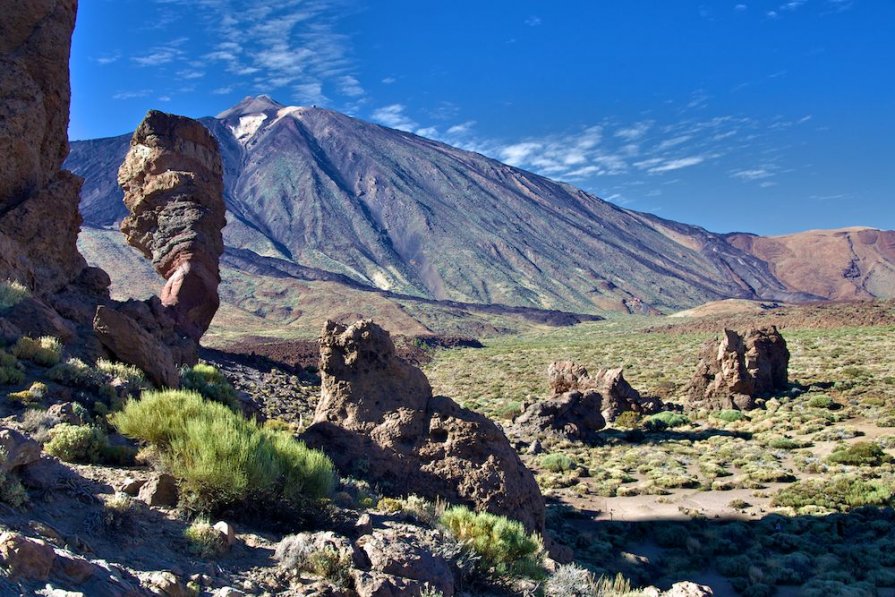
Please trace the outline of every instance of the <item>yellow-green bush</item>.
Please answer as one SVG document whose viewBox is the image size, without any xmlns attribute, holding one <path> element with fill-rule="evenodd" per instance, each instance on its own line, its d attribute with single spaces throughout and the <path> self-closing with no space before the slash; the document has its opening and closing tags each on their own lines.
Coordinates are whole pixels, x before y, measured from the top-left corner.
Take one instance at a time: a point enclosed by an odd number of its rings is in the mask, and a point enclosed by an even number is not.
<svg viewBox="0 0 895 597">
<path fill-rule="evenodd" d="M 194 390 L 206 398 L 226 405 L 234 409 L 238 409 L 239 404 L 235 390 L 225 377 L 212 365 L 205 363 L 199 363 L 190 368 L 184 368 L 181 372 L 181 384 L 183 389 Z"/>
<path fill-rule="evenodd" d="M 107 375 L 113 379 L 118 379 L 127 384 L 137 386 L 145 385 L 145 373 L 133 365 L 111 361 L 104 359 L 98 359 L 96 363 L 96 370 Z"/>
<path fill-rule="evenodd" d="M 189 544 L 189 548 L 191 552 L 201 557 L 206 558 L 216 557 L 222 555 L 226 550 L 226 544 L 224 538 L 220 532 L 211 525 L 208 519 L 204 517 L 200 517 L 184 530 L 184 536 L 187 540 Z"/>
<path fill-rule="evenodd" d="M 0 349 L 0 385 L 16 385 L 23 382 L 25 376 L 21 365 L 16 357 Z"/>
<path fill-rule="evenodd" d="M 30 296 L 29 290 L 23 285 L 17 281 L 7 280 L 0 282 L 0 311 L 10 308 Z"/>
<path fill-rule="evenodd" d="M 333 464 L 322 452 L 309 449 L 286 433 L 268 430 L 219 403 L 205 400 L 197 392 L 178 390 L 144 392 L 142 400 L 129 400 L 122 411 L 112 416 L 112 422 L 123 435 L 152 444 L 160 452 L 163 463 L 179 481 L 186 506 L 204 512 L 212 512 L 230 505 L 245 503 L 261 506 L 285 502 L 288 506 L 299 507 L 307 500 L 327 497 L 332 491 L 334 480 Z"/>
<path fill-rule="evenodd" d="M 36 403 L 43 399 L 47 391 L 47 386 L 40 382 L 33 382 L 29 389 L 18 392 L 10 393 L 9 398 L 23 403 L 24 404 L 31 404 Z"/>
<path fill-rule="evenodd" d="M 453 506 L 443 513 L 438 521 L 459 541 L 480 558 L 480 565 L 487 571 L 492 571 L 499 575 L 525 576 L 537 578 L 542 576 L 544 572 L 542 565 L 543 545 L 539 536 L 527 533 L 522 523 L 500 516 L 485 512 L 476 513 L 463 506 Z"/>
<path fill-rule="evenodd" d="M 92 463 L 99 462 L 108 445 L 107 438 L 99 428 L 88 425 L 74 425 L 63 423 L 54 427 L 49 431 L 50 439 L 43 447 L 46 452 L 66 462 Z"/>
<path fill-rule="evenodd" d="M 19 338 L 12 350 L 13 355 L 20 359 L 27 360 L 42 366 L 49 367 L 59 363 L 61 356 L 62 346 L 60 341 L 56 338 L 49 336 L 44 336 L 37 339 L 26 337 Z"/>
</svg>

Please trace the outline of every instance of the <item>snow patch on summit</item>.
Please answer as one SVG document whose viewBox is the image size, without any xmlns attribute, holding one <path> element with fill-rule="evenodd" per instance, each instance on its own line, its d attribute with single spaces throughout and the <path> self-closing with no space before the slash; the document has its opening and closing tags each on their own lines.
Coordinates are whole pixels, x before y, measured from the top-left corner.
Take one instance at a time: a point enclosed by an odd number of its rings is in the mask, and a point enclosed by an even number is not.
<svg viewBox="0 0 895 597">
<path fill-rule="evenodd" d="M 235 138 L 239 141 L 244 143 L 250 139 L 258 130 L 268 117 L 266 113 L 258 113 L 242 116 L 240 117 L 237 125 L 230 128 Z"/>
</svg>

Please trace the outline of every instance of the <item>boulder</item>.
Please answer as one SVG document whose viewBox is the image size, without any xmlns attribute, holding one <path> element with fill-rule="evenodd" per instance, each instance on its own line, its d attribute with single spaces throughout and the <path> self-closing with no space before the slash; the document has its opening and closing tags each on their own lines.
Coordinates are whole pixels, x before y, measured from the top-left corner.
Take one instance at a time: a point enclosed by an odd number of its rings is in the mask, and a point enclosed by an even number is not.
<svg viewBox="0 0 895 597">
<path fill-rule="evenodd" d="M 235 528 L 231 524 L 224 521 L 218 521 L 213 525 L 213 529 L 219 534 L 224 545 L 228 548 L 232 547 L 236 541 L 236 537 Z"/>
<path fill-rule="evenodd" d="M 513 430 L 517 433 L 530 436 L 538 436 L 546 432 L 556 432 L 570 439 L 591 439 L 594 433 L 605 427 L 606 422 L 601 412 L 603 398 L 599 393 L 593 390 L 580 391 L 576 389 L 567 391 L 547 400 L 538 402 L 528 407 L 513 421 Z"/>
<path fill-rule="evenodd" d="M 531 531 L 543 532 L 545 504 L 533 476 L 525 467 L 498 426 L 483 416 L 463 408 L 448 398 L 434 395 L 423 372 L 398 358 L 390 334 L 368 319 L 347 327 L 329 321 L 325 326 L 321 342 L 321 395 L 312 424 L 302 436 L 307 443 L 326 452 L 340 469 L 347 471 L 362 463 L 365 478 L 380 485 L 393 495 L 413 494 L 468 505 L 519 520 Z"/>
<path fill-rule="evenodd" d="M 631 411 L 640 414 L 648 414 L 660 411 L 663 405 L 657 398 L 641 396 L 624 378 L 622 369 L 601 369 L 592 377 L 583 366 L 571 361 L 556 361 L 547 368 L 548 382 L 551 394 L 548 399 L 530 405 L 513 421 L 512 434 L 536 438 L 543 433 L 555 433 L 567 439 L 591 440 L 596 432 L 617 419 L 622 413 Z"/>
<path fill-rule="evenodd" d="M 157 386 L 175 388 L 179 387 L 179 374 L 173 355 L 167 346 L 148 332 L 129 316 L 113 308 L 102 306 L 97 307 L 93 325 L 96 336 L 104 346 L 120 360 L 134 365 L 145 372 L 149 380 Z"/>
<path fill-rule="evenodd" d="M 11 428 L 2 427 L 0 430 L 0 449 L 5 454 L 4 458 L 0 459 L 0 472 L 7 473 L 16 469 L 27 466 L 40 459 L 41 451 L 40 445 L 35 441 L 27 437 L 21 433 Z"/>
<path fill-rule="evenodd" d="M 46 580 L 49 576 L 56 558 L 56 554 L 53 547 L 42 540 L 29 538 L 14 532 L 5 532 L 0 535 L 0 562 L 8 570 L 10 577 L 27 580 Z"/>
<path fill-rule="evenodd" d="M 178 499 L 178 492 L 176 481 L 173 476 L 164 473 L 154 475 L 145 483 L 140 488 L 138 492 L 138 498 L 150 506 L 173 507 L 177 505 Z"/>
<path fill-rule="evenodd" d="M 375 571 L 351 570 L 355 591 L 359 597 L 420 597 L 425 592 L 429 595 L 429 587 L 419 581 Z"/>
<path fill-rule="evenodd" d="M 220 282 L 219 259 L 224 249 L 222 231 L 226 223 L 223 195 L 223 168 L 218 143 L 207 129 L 196 120 L 152 110 L 148 113 L 133 135 L 129 151 L 119 170 L 118 181 L 124 192 L 124 201 L 130 213 L 120 224 L 129 244 L 151 259 L 157 272 L 167 280 L 161 294 L 162 304 L 171 310 L 183 333 L 197 341 L 207 329 L 219 306 L 218 286 Z"/>
<path fill-rule="evenodd" d="M 790 356 L 785 340 L 775 326 L 765 328 L 751 329 L 741 334 L 725 328 L 720 338 L 707 341 L 701 348 L 699 363 L 686 391 L 691 406 L 715 409 L 729 409 L 748 410 L 756 407 L 756 398 L 770 395 L 786 389 L 788 384 L 788 364 Z"/>
<path fill-rule="evenodd" d="M 648 587 L 642 590 L 645 597 L 712 597 L 714 594 L 713 590 L 708 586 L 688 581 L 675 583 L 666 591 L 662 591 L 654 587 Z"/>
<path fill-rule="evenodd" d="M 390 576 L 417 581 L 438 591 L 446 597 L 453 595 L 455 591 L 454 577 L 449 564 L 444 558 L 435 555 L 417 541 L 414 534 L 392 529 L 379 529 L 368 535 L 359 538 L 356 543 L 364 552 L 373 571 L 384 573 Z"/>
</svg>

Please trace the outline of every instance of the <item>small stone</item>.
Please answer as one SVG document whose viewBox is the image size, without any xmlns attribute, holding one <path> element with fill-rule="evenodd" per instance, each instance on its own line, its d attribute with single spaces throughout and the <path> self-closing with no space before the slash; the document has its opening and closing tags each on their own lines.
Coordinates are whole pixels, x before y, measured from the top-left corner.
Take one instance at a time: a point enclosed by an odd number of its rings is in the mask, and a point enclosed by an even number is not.
<svg viewBox="0 0 895 597">
<path fill-rule="evenodd" d="M 234 527 L 230 524 L 224 521 L 219 521 L 212 526 L 219 533 L 225 544 L 228 548 L 233 546 L 236 541 L 236 536 Z"/>
<path fill-rule="evenodd" d="M 354 525 L 354 530 L 357 536 L 362 536 L 371 533 L 373 529 L 372 518 L 368 513 L 362 513 Z"/>
<path fill-rule="evenodd" d="M 238 589 L 231 587 L 221 587 L 214 593 L 214 597 L 237 597 L 246 595 L 246 593 Z M 248 580 L 246 583 L 251 584 Z"/>
<path fill-rule="evenodd" d="M 147 482 L 145 479 L 136 479 L 128 476 L 122 483 L 118 485 L 117 490 L 131 496 L 137 496 L 142 488 Z"/>
<path fill-rule="evenodd" d="M 153 476 L 139 489 L 138 498 L 151 506 L 172 507 L 177 506 L 178 496 L 178 492 L 176 482 L 173 476 L 164 473 Z"/>
</svg>

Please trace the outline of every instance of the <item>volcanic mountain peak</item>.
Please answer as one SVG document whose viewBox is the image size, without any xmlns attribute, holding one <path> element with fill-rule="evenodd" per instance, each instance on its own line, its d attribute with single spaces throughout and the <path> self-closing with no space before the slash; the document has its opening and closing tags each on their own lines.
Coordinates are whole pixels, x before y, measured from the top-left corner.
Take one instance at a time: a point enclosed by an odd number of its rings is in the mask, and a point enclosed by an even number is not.
<svg viewBox="0 0 895 597">
<path fill-rule="evenodd" d="M 257 96 L 248 96 L 234 106 L 218 114 L 216 118 L 223 120 L 234 117 L 271 111 L 280 109 L 286 107 L 269 96 L 262 94 Z"/>
<path fill-rule="evenodd" d="M 380 293 L 417 300 L 569 311 L 581 313 L 672 311 L 723 298 L 799 301 L 850 297 L 889 296 L 893 287 L 892 233 L 845 232 L 855 252 L 853 261 L 820 268 L 815 257 L 847 250 L 839 233 L 809 243 L 819 250 L 800 251 L 801 242 L 770 241 L 748 234 L 721 235 L 696 227 L 617 207 L 579 189 L 507 165 L 479 154 L 317 107 L 288 107 L 265 96 L 249 97 L 217 117 L 202 120 L 219 141 L 224 162 L 228 223 L 223 233 L 229 254 L 287 275 L 346 284 L 360 292 Z M 73 143 L 68 167 L 86 178 L 81 206 L 86 226 L 111 227 L 124 216 L 115 174 L 128 145 L 125 138 Z M 271 301 L 282 304 L 284 297 L 259 298 L 258 310 Z M 836 279 L 830 284 L 807 283 L 815 277 Z"/>
</svg>

